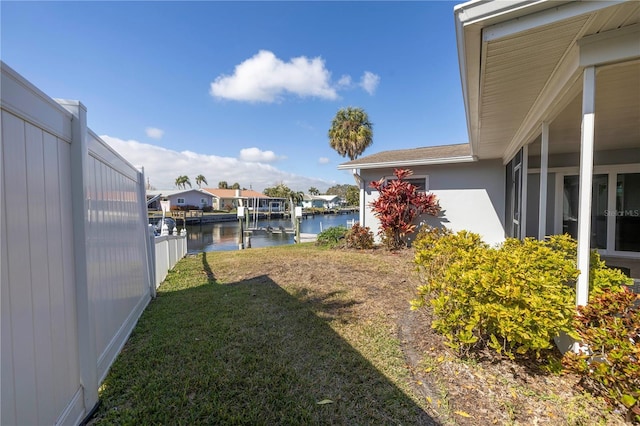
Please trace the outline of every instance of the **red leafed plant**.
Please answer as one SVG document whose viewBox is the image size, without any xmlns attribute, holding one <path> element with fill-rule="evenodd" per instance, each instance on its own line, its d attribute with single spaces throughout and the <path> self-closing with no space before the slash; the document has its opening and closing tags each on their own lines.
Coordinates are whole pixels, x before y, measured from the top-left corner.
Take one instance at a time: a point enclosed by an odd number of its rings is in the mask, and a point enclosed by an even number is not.
<svg viewBox="0 0 640 426">
<path fill-rule="evenodd" d="M 412 170 L 404 169 L 395 169 L 394 174 L 397 179 L 386 180 L 383 178 L 378 181 L 371 182 L 370 186 L 379 192 L 379 197 L 370 204 L 380 223 L 381 228 L 379 232 L 385 245 L 391 249 L 397 249 L 406 246 L 405 237 L 413 232 L 416 226 L 413 222 L 417 216 L 424 213 L 435 216 L 439 213 L 440 207 L 435 195 L 419 192 L 417 187 L 404 179 L 413 174 Z"/>
</svg>

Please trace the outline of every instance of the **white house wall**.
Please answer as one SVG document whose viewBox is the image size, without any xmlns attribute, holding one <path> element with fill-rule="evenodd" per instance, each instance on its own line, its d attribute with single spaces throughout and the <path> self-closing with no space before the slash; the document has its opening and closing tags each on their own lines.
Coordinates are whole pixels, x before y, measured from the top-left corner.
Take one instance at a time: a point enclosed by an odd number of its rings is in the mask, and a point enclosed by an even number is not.
<svg viewBox="0 0 640 426">
<path fill-rule="evenodd" d="M 500 160 L 468 163 L 410 167 L 416 176 L 428 175 L 428 190 L 438 197 L 442 211 L 440 217 L 423 216 L 419 219 L 432 226 L 444 226 L 454 231 L 467 230 L 480 234 L 486 243 L 495 244 L 502 242 L 505 235 L 504 226 L 505 170 Z M 360 174 L 365 180 L 365 206 L 364 225 L 370 227 L 376 234 L 380 224 L 368 205 L 379 196 L 368 184 L 375 180 L 379 180 L 382 176 L 393 177 L 393 169 L 363 169 Z"/>
<path fill-rule="evenodd" d="M 212 196 L 201 193 L 197 191 L 191 191 L 187 192 L 173 195 L 169 197 L 172 206 L 176 206 L 186 205 L 195 206 L 199 208 L 202 206 L 201 199 L 205 199 L 207 203 L 206 206 L 212 206 Z M 184 203 L 178 204 L 178 198 L 184 199 Z"/>
</svg>

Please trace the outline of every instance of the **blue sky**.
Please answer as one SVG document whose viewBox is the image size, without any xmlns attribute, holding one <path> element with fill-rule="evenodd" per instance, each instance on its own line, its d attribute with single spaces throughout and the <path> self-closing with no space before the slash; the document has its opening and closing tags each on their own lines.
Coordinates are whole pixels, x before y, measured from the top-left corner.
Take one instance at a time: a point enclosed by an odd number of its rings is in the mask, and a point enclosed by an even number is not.
<svg viewBox="0 0 640 426">
<path fill-rule="evenodd" d="M 88 108 L 88 126 L 133 164 L 143 166 L 152 186 L 161 189 L 172 188 L 177 175 L 188 175 L 195 187 L 195 176 L 203 174 L 212 188 L 222 180 L 258 190 L 283 182 L 293 189 L 306 191 L 312 185 L 323 191 L 337 183 L 355 183 L 349 173 L 335 168 L 346 160 L 329 147 L 327 132 L 338 109 L 349 106 L 364 108 L 373 124 L 373 143 L 363 155 L 387 150 L 468 142 L 457 57 L 453 12 L 456 1 L 366 2 L 208 2 L 17 2 L 1 1 L 1 59 L 50 97 L 80 100 Z"/>
</svg>

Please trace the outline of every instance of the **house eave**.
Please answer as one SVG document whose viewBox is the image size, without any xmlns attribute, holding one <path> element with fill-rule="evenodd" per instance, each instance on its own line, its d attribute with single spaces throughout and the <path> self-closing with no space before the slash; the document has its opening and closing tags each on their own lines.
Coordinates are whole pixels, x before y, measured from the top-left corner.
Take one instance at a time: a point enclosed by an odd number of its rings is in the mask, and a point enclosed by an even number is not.
<svg viewBox="0 0 640 426">
<path fill-rule="evenodd" d="M 371 169 L 390 168 L 417 166 L 462 163 L 473 162 L 477 161 L 477 157 L 469 155 L 470 156 L 461 156 L 441 158 L 410 160 L 399 161 L 381 162 L 354 164 L 345 163 L 338 166 L 339 170 Z"/>
</svg>

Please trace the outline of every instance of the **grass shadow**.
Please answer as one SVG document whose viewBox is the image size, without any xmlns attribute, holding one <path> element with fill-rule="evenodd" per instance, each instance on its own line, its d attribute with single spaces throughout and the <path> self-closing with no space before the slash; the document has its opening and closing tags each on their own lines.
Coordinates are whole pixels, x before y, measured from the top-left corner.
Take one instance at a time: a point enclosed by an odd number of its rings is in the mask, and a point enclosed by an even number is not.
<svg viewBox="0 0 640 426">
<path fill-rule="evenodd" d="M 199 282 L 160 289 L 158 296 L 147 308 L 104 382 L 100 397 L 102 404 L 91 424 L 176 424 L 327 425 L 397 424 L 430 425 L 438 424 L 423 409 L 331 328 L 328 320 L 316 314 L 317 310 L 330 312 L 350 306 L 349 300 L 337 306 L 335 300 L 302 300 L 289 294 L 268 276 L 263 275 L 228 284 L 217 284 L 204 254 L 202 258 Z"/>
</svg>

